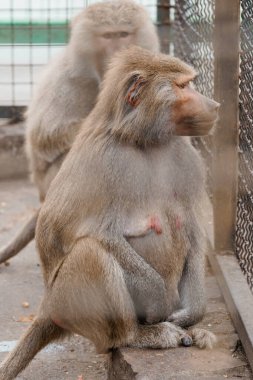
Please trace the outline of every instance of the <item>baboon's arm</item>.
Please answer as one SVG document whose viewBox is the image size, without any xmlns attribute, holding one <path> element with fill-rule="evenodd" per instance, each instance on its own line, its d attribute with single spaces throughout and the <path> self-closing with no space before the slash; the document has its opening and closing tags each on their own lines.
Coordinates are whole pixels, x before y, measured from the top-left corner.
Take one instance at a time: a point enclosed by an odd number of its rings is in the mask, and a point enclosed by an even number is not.
<svg viewBox="0 0 253 380">
<path fill-rule="evenodd" d="M 202 319 L 205 311 L 205 295 L 204 272 L 205 257 L 202 252 L 194 251 L 190 251 L 187 258 L 182 276 L 179 287 L 179 291 L 182 307 L 183 308 L 175 312 L 169 317 L 169 321 L 172 321 L 178 325 L 186 327 L 192 325 L 196 323 Z"/>
<path fill-rule="evenodd" d="M 125 279 L 128 290 L 134 302 L 137 314 L 140 319 L 144 319 L 149 323 L 153 323 L 161 321 L 161 314 L 166 320 L 168 313 L 168 309 L 166 299 L 166 290 L 164 281 L 160 275 L 140 256 L 123 237 L 119 240 L 109 239 L 103 240 L 106 247 L 114 256 L 124 271 Z"/>
</svg>

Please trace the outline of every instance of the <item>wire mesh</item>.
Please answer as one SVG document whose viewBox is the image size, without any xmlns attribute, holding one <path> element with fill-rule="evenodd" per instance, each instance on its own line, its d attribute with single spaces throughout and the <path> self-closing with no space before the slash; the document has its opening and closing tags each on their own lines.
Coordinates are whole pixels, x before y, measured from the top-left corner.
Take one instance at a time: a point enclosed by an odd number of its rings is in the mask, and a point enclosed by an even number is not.
<svg viewBox="0 0 253 380">
<path fill-rule="evenodd" d="M 40 75 L 42 67 L 49 61 L 52 56 L 62 49 L 67 42 L 69 37 L 69 22 L 73 15 L 88 5 L 97 2 L 96 0 L 6 0 L 0 2 L 0 114 L 0 118 L 3 109 L 12 106 L 26 106 L 31 98 L 34 85 L 37 81 Z M 138 2 L 146 6 L 153 20 L 156 21 L 156 0 L 139 0 Z"/>
<path fill-rule="evenodd" d="M 253 0 L 241 0 L 241 39 L 240 80 L 239 111 L 240 118 L 239 137 L 239 171 L 238 184 L 237 215 L 235 235 L 235 248 L 239 263 L 246 277 L 251 289 L 253 289 L 253 131 L 253 11 Z M 200 74 L 196 82 L 196 87 L 203 93 L 210 97 L 213 97 L 214 85 L 214 51 L 212 42 L 214 29 L 214 14 L 215 0 L 175 0 L 174 31 L 174 53 L 181 58 L 195 67 Z M 207 162 L 207 167 L 210 171 L 212 160 L 212 137 L 206 137 L 208 138 L 194 139 L 194 145 L 200 150 Z M 211 186 L 211 176 L 209 175 L 209 186 Z"/>
<path fill-rule="evenodd" d="M 214 90 L 214 57 L 213 42 L 214 20 L 214 12 L 215 0 L 175 0 L 175 4 L 173 31 L 174 54 L 193 66 L 199 74 L 195 83 L 198 90 L 205 95 L 212 98 Z M 212 160 L 212 137 L 208 136 L 203 138 L 195 138 L 192 140 L 195 147 L 200 150 L 207 163 L 208 179 L 208 185 L 211 195 L 211 188 L 212 186 L 210 173 Z"/>
<path fill-rule="evenodd" d="M 85 5 L 87 1 L 75 0 L 71 1 L 65 0 L 7 0 L 0 3 L 0 106 L 21 106 L 27 104 L 32 94 L 33 83 L 36 82 L 41 69 L 54 53 L 60 49 L 67 41 L 69 32 L 68 23 L 71 16 Z"/>
<path fill-rule="evenodd" d="M 253 0 L 241 0 L 241 53 L 240 70 L 239 117 L 240 121 L 239 134 L 239 167 L 238 190 L 237 211 L 236 234 L 235 238 L 236 246 L 236 252 L 241 268 L 246 276 L 251 289 L 253 290 Z"/>
</svg>

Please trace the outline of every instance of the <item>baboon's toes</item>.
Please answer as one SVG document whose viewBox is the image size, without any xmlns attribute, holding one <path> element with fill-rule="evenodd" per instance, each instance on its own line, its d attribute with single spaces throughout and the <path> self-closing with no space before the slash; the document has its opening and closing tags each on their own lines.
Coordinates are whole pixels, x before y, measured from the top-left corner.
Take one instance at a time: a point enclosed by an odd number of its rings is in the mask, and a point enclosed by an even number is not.
<svg viewBox="0 0 253 380">
<path fill-rule="evenodd" d="M 164 322 L 159 325 L 164 329 L 163 332 L 162 338 L 163 336 L 161 348 L 177 347 L 181 344 L 182 344 L 185 338 L 185 342 L 190 340 L 191 338 L 186 334 L 185 330 L 184 330 L 177 326 L 169 322 Z"/>
</svg>

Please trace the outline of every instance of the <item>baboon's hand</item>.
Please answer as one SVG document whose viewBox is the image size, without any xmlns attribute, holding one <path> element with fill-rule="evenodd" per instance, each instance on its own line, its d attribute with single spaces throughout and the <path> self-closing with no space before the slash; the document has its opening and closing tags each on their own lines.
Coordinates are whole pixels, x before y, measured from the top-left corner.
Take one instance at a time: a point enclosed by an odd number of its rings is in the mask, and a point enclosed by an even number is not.
<svg viewBox="0 0 253 380">
<path fill-rule="evenodd" d="M 156 271 L 152 271 L 152 275 L 148 274 L 135 276 L 135 280 L 132 284 L 131 293 L 135 306 L 138 318 L 141 322 L 151 324 L 157 323 L 161 321 L 166 321 L 168 314 L 168 309 L 166 297 L 166 290 L 164 282 L 160 275 Z"/>
<path fill-rule="evenodd" d="M 167 321 L 172 322 L 177 325 L 183 327 L 187 327 L 195 324 L 200 321 L 203 317 L 205 309 L 203 307 L 201 310 L 197 310 L 186 308 L 175 311 L 167 319 Z"/>
</svg>

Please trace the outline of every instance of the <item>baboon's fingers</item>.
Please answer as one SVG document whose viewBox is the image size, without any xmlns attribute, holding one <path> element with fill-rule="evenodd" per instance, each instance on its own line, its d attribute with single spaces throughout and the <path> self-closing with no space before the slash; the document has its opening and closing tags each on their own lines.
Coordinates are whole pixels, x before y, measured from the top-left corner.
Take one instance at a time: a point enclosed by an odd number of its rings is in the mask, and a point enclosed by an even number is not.
<svg viewBox="0 0 253 380">
<path fill-rule="evenodd" d="M 0 380 L 10 380 L 15 379 L 18 374 L 25 368 L 36 354 L 44 347 L 49 343 L 54 340 L 58 339 L 65 334 L 64 330 L 59 327 L 53 323 L 50 319 L 38 318 L 32 324 L 25 334 L 18 343 L 15 349 L 9 354 L 0 367 Z"/>
<path fill-rule="evenodd" d="M 167 318 L 168 321 L 173 323 L 181 327 L 185 328 L 193 325 L 202 320 L 204 313 L 204 308 L 200 311 L 192 310 L 185 308 L 186 309 L 181 309 L 174 312 Z"/>
<path fill-rule="evenodd" d="M 30 220 L 27 223 L 14 239 L 4 247 L 0 249 L 0 264 L 6 261 L 20 252 L 30 241 L 34 239 L 35 235 L 35 230 L 38 217 L 39 213 L 39 210 L 37 210 Z"/>
<path fill-rule="evenodd" d="M 188 346 L 192 346 L 192 340 L 187 331 L 182 329 L 179 327 L 168 322 L 162 322 L 157 324 L 151 325 L 138 325 L 137 333 L 135 339 L 129 346 L 133 347 L 144 348 L 168 348 L 177 347 L 181 345 Z"/>
<path fill-rule="evenodd" d="M 211 349 L 216 344 L 217 340 L 216 336 L 211 332 L 207 330 L 200 328 L 194 328 L 189 331 L 189 332 L 192 336 L 192 337 L 194 344 L 200 348 L 206 348 Z"/>
</svg>

